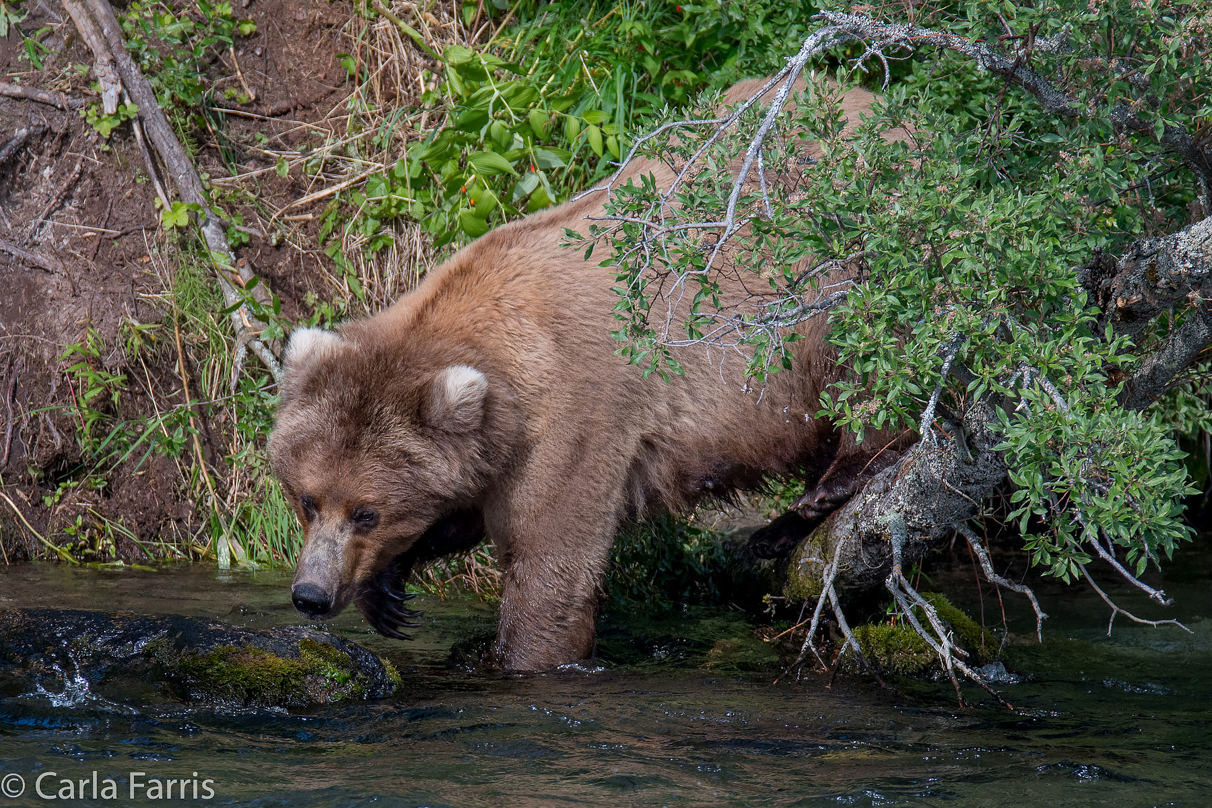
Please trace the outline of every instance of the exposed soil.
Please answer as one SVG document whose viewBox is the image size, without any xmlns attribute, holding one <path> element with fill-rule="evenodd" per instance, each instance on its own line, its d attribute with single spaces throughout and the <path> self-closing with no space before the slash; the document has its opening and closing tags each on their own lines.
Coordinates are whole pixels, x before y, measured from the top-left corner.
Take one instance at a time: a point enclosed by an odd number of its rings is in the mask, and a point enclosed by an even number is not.
<svg viewBox="0 0 1212 808">
<path fill-rule="evenodd" d="M 183 402 L 177 353 L 169 343 L 135 361 L 122 346 L 123 325 L 160 323 L 171 336 L 174 320 L 164 294 L 169 284 L 164 258 L 178 236 L 160 229 L 155 190 L 130 124 L 117 128 L 107 143 L 87 124 L 77 108 L 65 111 L 32 100 L 0 98 L 0 192 L 0 425 L 0 489 L 11 502 L 0 501 L 0 546 L 7 561 L 31 557 L 44 549 L 20 520 L 49 536 L 79 522 L 119 516 L 134 536 L 116 535 L 111 546 L 97 546 L 95 558 L 137 560 L 158 553 L 145 542 L 167 536 L 186 541 L 195 530 L 181 463 L 162 457 L 128 458 L 99 490 L 59 492 L 59 501 L 49 502 L 63 480 L 80 471 L 81 453 L 76 435 L 84 425 L 68 367 L 81 357 L 64 358 L 65 346 L 85 343 L 91 329 L 106 349 L 88 361 L 95 371 L 125 374 L 128 393 L 119 401 L 95 400 L 126 418 L 147 417 L 155 407 Z M 230 52 L 217 54 L 209 69 L 216 88 L 249 89 L 256 98 L 223 114 L 222 150 L 215 130 L 186 132 L 200 174 L 215 178 L 215 199 L 230 214 L 241 216 L 250 241 L 239 252 L 280 299 L 288 318 L 301 314 L 308 291 L 331 297 L 331 261 L 318 250 L 317 235 L 322 205 L 298 206 L 275 220 L 272 214 L 320 187 L 300 170 L 278 176 L 274 151 L 302 150 L 342 135 L 339 112 L 352 88 L 337 54 L 352 50 L 349 32 L 361 25 L 349 0 L 245 0 L 235 15 L 254 19 L 258 29 L 234 47 L 241 83 Z M 1 81 L 62 93 L 80 106 L 97 100 L 91 72 L 82 78 L 74 66 L 94 63 L 63 7 L 53 0 L 26 0 L 20 30 L 39 38 L 46 50 L 41 70 L 32 69 L 16 26 L 0 44 Z M 220 455 L 221 437 L 205 435 L 203 450 L 211 463 Z M 415 101 L 416 85 L 387 88 L 400 101 Z M 191 378 L 197 371 L 198 351 L 181 358 Z"/>
</svg>

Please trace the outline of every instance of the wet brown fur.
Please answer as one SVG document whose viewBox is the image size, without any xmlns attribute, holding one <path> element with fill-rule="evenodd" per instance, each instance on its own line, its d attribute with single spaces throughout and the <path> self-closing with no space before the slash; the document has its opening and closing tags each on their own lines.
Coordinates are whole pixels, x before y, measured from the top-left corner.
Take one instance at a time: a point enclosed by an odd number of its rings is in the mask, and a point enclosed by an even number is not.
<svg viewBox="0 0 1212 808">
<path fill-rule="evenodd" d="M 614 273 L 561 244 L 565 227 L 587 232 L 586 216 L 602 213 L 603 194 L 596 193 L 491 231 L 428 274 L 417 289 L 374 317 L 342 325 L 337 343 L 302 362 L 290 363 L 270 452 L 274 468 L 296 508 L 305 493 L 318 502 L 314 521 L 300 512 L 308 531 L 298 575 L 319 576 L 337 590 L 334 613 L 358 598 L 359 588 L 410 547 L 434 523 L 451 511 L 477 509 L 505 571 L 496 660 L 509 669 L 536 670 L 584 658 L 593 651 L 595 617 L 611 544 L 620 521 L 656 509 L 683 511 L 705 498 L 758 484 L 768 477 L 803 474 L 810 486 L 840 475 L 851 479 L 883 444 L 866 441 L 861 448 L 816 415 L 821 390 L 837 378 L 836 364 L 822 340 L 828 325 L 823 316 L 807 322 L 792 370 L 771 375 L 763 395 L 743 391 L 742 359 L 688 349 L 677 355 L 686 375 L 670 383 L 640 374 L 616 355 Z M 469 365 L 488 378 L 482 406 L 453 414 L 433 381 L 444 368 Z M 672 178 L 667 166 L 640 159 L 628 167 L 627 176 L 653 172 L 660 188 Z M 351 512 L 370 505 L 382 514 L 378 525 L 366 532 L 349 526 Z M 860 89 L 845 96 L 848 120 L 869 107 L 872 97 Z M 745 98 L 761 83 L 741 82 L 725 100 Z"/>
</svg>

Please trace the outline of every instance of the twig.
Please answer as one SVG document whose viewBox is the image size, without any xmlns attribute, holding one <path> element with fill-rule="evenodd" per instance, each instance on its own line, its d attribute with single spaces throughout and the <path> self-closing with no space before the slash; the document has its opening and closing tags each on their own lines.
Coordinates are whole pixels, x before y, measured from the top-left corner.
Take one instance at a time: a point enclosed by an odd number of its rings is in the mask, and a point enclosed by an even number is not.
<svg viewBox="0 0 1212 808">
<path fill-rule="evenodd" d="M 86 102 L 82 99 L 69 99 L 59 93 L 0 81 L 0 96 L 4 96 L 28 100 L 52 106 L 65 111 L 82 107 Z"/>
<path fill-rule="evenodd" d="M 234 45 L 229 46 L 229 51 L 237 78 L 244 90 L 250 101 L 256 102 L 256 94 L 248 84 L 241 69 L 235 52 Z"/>
<path fill-rule="evenodd" d="M 892 549 L 892 569 L 885 582 L 886 588 L 890 591 L 904 615 L 919 636 L 928 643 L 940 658 L 956 692 L 961 707 L 966 706 L 955 672 L 957 670 L 992 696 L 1004 707 L 1013 711 L 1013 706 L 991 687 L 984 677 L 951 652 L 965 655 L 961 649 L 955 647 L 948 631 L 932 605 L 920 595 L 902 573 L 901 554 L 907 534 L 904 518 L 894 512 L 886 516 Z M 921 609 L 931 626 L 933 635 L 921 625 L 913 611 L 914 606 Z"/>
<path fill-rule="evenodd" d="M 83 157 L 77 160 L 76 165 L 58 192 L 35 220 L 30 228 L 26 237 L 26 242 L 32 242 L 36 237 L 38 232 L 46 218 L 62 203 L 77 181 L 82 171 Z"/>
<path fill-rule="evenodd" d="M 10 359 L 9 366 L 11 370 L 11 374 L 5 398 L 6 410 L 6 424 L 3 454 L 0 458 L 0 471 L 7 466 L 9 460 L 15 420 L 14 413 L 14 400 L 20 365 L 19 361 Z"/>
<path fill-rule="evenodd" d="M 1195 633 L 1176 619 L 1166 619 L 1154 621 L 1138 617 L 1114 603 L 1109 597 L 1095 582 L 1083 564 L 1076 564 L 1088 583 L 1112 610 L 1107 629 L 1107 635 L 1110 636 L 1114 619 L 1118 614 L 1122 614 L 1134 622 L 1155 627 L 1163 625 L 1174 625 L 1190 633 Z"/>
<path fill-rule="evenodd" d="M 1154 589 L 1143 582 L 1120 564 L 1102 545 L 1097 539 L 1098 535 L 1096 531 L 1088 543 L 1093 546 L 1099 556 L 1106 561 L 1130 583 L 1143 591 L 1153 600 L 1163 606 L 1171 606 L 1173 601 L 1167 598 L 1164 591 Z M 1090 526 L 1079 517 L 1081 524 L 1089 530 Z"/>
<path fill-rule="evenodd" d="M 74 565 L 78 565 L 79 561 L 63 548 L 52 543 L 33 527 L 15 503 L 4 491 L 0 490 L 0 498 L 4 499 L 30 533 L 46 547 L 55 553 L 58 558 Z"/>
<path fill-rule="evenodd" d="M 978 557 L 987 580 L 998 586 L 1006 588 L 1024 595 L 1030 600 L 1036 616 L 1037 624 L 1037 641 L 1042 642 L 1042 621 L 1048 617 L 1042 610 L 1032 589 L 1025 585 L 1015 583 L 996 573 L 993 568 L 989 557 L 987 548 L 974 531 L 965 524 L 960 524 L 956 528 L 965 538 Z"/>
<path fill-rule="evenodd" d="M 40 125 L 35 125 L 17 130 L 12 138 L 0 148 L 0 165 L 2 165 L 10 159 L 17 151 L 21 149 L 30 138 L 39 136 L 46 131 L 46 126 Z"/>
<path fill-rule="evenodd" d="M 14 256 L 31 265 L 52 273 L 63 271 L 63 266 L 56 258 L 39 255 L 25 250 L 5 241 L 0 241 L 0 250 Z"/>
<path fill-rule="evenodd" d="M 845 539 L 844 537 L 836 546 L 833 560 L 827 565 L 823 579 L 823 585 L 811 619 L 807 635 L 795 662 L 788 668 L 788 672 L 793 669 L 798 669 L 803 663 L 809 650 L 815 655 L 822 668 L 828 667 L 821 658 L 813 642 L 817 631 L 821 614 L 829 592 L 833 591 L 833 583 L 837 570 Z"/>
<path fill-rule="evenodd" d="M 375 173 L 383 170 L 385 166 L 377 164 L 355 176 L 336 184 L 305 196 L 288 204 L 273 214 L 270 220 L 270 225 L 287 210 L 314 202 L 338 192 L 365 179 Z"/>
<path fill-rule="evenodd" d="M 871 664 L 862 651 L 861 647 L 849 626 L 842 609 L 835 588 L 830 586 L 828 592 L 831 608 L 838 623 L 839 628 L 842 632 L 848 644 L 852 648 L 862 667 L 866 669 L 875 679 L 880 686 L 885 689 L 891 689 L 883 680 L 875 666 Z"/>
</svg>

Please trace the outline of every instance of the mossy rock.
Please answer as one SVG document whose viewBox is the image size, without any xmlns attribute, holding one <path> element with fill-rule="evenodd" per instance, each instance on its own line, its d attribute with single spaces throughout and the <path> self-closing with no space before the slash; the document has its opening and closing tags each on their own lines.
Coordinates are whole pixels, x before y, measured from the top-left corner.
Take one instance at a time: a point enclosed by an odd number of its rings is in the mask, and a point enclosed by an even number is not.
<svg viewBox="0 0 1212 808">
<path fill-rule="evenodd" d="M 892 674 L 906 676 L 921 676 L 937 664 L 937 657 L 933 650 L 911 626 L 901 623 L 885 624 L 866 624 L 855 627 L 853 633 L 867 658 L 880 669 Z M 855 660 L 852 653 L 846 657 L 848 669 L 853 670 Z"/>
<path fill-rule="evenodd" d="M 369 698 L 378 698 L 394 693 L 401 683 L 399 675 L 389 662 L 379 660 L 382 670 L 362 664 L 345 649 L 339 650 L 328 641 L 307 638 L 299 641 L 291 652 L 277 653 L 247 643 L 241 646 L 224 645 L 203 651 L 191 648 L 182 649 L 163 641 L 148 648 L 160 664 L 171 682 L 190 701 L 213 701 L 251 706 L 303 706 Z"/>
<path fill-rule="evenodd" d="M 894 623 L 866 624 L 855 627 L 853 632 L 867 658 L 881 669 L 894 675 L 922 676 L 938 669 L 939 662 L 935 652 L 907 621 Z M 939 593 L 926 592 L 921 595 L 935 610 L 941 620 L 951 628 L 954 642 L 969 654 L 966 662 L 972 667 L 980 667 L 993 659 L 998 649 L 998 642 L 969 616 Z M 925 628 L 929 625 L 923 610 L 918 606 L 914 611 L 918 622 Z M 847 668 L 853 670 L 853 661 L 847 663 Z"/>
<path fill-rule="evenodd" d="M 19 610 L 0 610 L 0 667 L 39 678 L 67 670 L 77 671 L 91 686 L 125 693 L 140 686 L 154 686 L 163 696 L 192 703 L 262 707 L 297 707 L 387 697 L 397 692 L 402 680 L 393 666 L 360 645 L 309 627 L 289 626 L 266 630 L 249 629 L 216 621 L 172 615 L 153 616 L 69 610 Z"/>
</svg>

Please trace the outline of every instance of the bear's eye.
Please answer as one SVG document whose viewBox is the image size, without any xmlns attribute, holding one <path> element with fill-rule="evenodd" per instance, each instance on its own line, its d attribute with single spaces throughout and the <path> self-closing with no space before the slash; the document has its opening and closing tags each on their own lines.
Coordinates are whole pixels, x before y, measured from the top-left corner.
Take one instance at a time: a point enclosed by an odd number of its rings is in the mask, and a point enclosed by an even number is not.
<svg viewBox="0 0 1212 808">
<path fill-rule="evenodd" d="M 314 519 L 316 512 L 316 504 L 315 499 L 308 495 L 301 496 L 300 504 L 303 511 L 308 520 Z"/>
<path fill-rule="evenodd" d="M 350 518 L 357 528 L 361 530 L 369 530 L 374 528 L 379 522 L 379 513 L 369 508 L 361 507 L 356 509 L 351 513 Z"/>
</svg>

